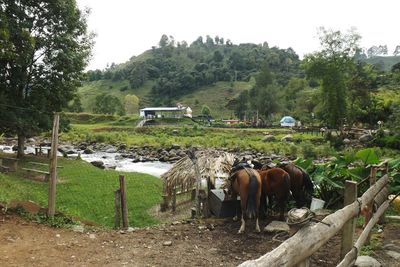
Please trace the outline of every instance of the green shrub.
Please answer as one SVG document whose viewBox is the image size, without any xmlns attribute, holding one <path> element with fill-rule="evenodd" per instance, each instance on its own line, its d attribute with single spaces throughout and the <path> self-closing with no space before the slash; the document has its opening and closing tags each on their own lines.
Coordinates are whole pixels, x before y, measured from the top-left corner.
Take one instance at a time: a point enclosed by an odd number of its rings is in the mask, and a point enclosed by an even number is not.
<svg viewBox="0 0 400 267">
<path fill-rule="evenodd" d="M 376 139 L 375 144 L 381 147 L 386 147 L 394 149 L 400 149 L 400 135 L 390 135 L 392 136 L 387 136 L 379 137 Z"/>
<path fill-rule="evenodd" d="M 314 159 L 317 158 L 317 153 L 315 149 L 313 144 L 311 142 L 307 141 L 300 143 L 301 151 L 302 153 L 304 158 L 308 159 L 310 158 Z"/>
</svg>

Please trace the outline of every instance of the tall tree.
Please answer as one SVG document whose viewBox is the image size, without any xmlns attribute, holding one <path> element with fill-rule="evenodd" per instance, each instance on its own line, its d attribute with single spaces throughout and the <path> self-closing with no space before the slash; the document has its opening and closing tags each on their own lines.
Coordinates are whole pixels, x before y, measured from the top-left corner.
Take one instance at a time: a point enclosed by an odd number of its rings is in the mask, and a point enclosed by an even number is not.
<svg viewBox="0 0 400 267">
<path fill-rule="evenodd" d="M 92 37 L 87 31 L 86 17 L 88 12 L 79 10 L 75 0 L 47 0 L 43 1 L 21 0 L 13 1 L 0 1 L 0 70 L 0 118 L 2 122 L 0 128 L 4 131 L 18 135 L 18 157 L 23 156 L 25 137 L 41 131 L 50 129 L 53 112 L 61 111 L 73 97 L 77 87 L 83 77 L 82 72 L 90 55 L 92 44 Z"/>
<path fill-rule="evenodd" d="M 250 105 L 251 103 L 250 109 L 254 111 L 255 114 L 258 114 L 263 117 L 269 121 L 273 113 L 277 112 L 279 108 L 277 94 L 277 88 L 275 84 L 273 84 L 273 77 L 267 64 L 265 63 L 262 67 L 260 73 L 256 77 L 256 83 L 254 87 L 250 90 L 249 95 Z"/>
<path fill-rule="evenodd" d="M 320 79 L 322 83 L 323 109 L 323 120 L 331 127 L 338 127 L 342 125 L 346 116 L 346 86 L 347 74 L 354 66 L 353 57 L 359 49 L 358 43 L 361 37 L 352 28 L 348 33 L 344 34 L 339 31 L 325 30 L 324 28 L 320 28 L 319 36 L 322 50 L 306 56 L 304 60 L 304 65 L 308 76 L 312 78 Z"/>
<path fill-rule="evenodd" d="M 96 95 L 93 111 L 95 113 L 105 114 L 109 114 L 112 115 L 116 113 L 119 115 L 124 115 L 125 112 L 120 100 L 115 96 L 103 93 L 97 96 Z"/>
<path fill-rule="evenodd" d="M 138 113 L 139 105 L 139 98 L 135 95 L 131 95 L 129 94 L 125 96 L 124 101 L 124 106 L 126 114 L 136 114 Z"/>
</svg>

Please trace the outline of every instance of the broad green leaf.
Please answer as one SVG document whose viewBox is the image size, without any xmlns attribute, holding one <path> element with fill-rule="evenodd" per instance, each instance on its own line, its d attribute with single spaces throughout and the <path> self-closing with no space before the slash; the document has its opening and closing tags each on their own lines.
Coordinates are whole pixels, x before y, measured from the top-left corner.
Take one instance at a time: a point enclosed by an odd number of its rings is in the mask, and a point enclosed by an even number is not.
<svg viewBox="0 0 400 267">
<path fill-rule="evenodd" d="M 307 170 L 311 167 L 312 163 L 312 160 L 310 159 L 302 159 L 301 158 L 297 159 L 294 163 L 296 165 L 300 167 L 305 170 Z"/>
<path fill-rule="evenodd" d="M 356 157 L 362 160 L 365 165 L 371 164 L 375 164 L 379 163 L 379 158 L 374 149 L 372 148 L 367 148 L 361 150 L 356 153 Z"/>
</svg>

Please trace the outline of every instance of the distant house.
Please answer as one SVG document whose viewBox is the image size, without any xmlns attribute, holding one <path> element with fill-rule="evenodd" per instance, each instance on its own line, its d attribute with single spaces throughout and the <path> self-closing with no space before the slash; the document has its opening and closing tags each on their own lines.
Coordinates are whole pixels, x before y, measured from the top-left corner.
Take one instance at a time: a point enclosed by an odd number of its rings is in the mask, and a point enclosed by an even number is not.
<svg viewBox="0 0 400 267">
<path fill-rule="evenodd" d="M 282 127 L 294 127 L 296 123 L 296 121 L 293 117 L 289 116 L 284 116 L 280 121 L 281 128 Z"/>
<path fill-rule="evenodd" d="M 173 118 L 192 117 L 192 109 L 189 107 L 185 107 L 178 105 L 180 106 L 174 107 L 145 107 L 147 108 L 140 109 L 140 114 L 138 115 L 142 118 Z"/>
</svg>

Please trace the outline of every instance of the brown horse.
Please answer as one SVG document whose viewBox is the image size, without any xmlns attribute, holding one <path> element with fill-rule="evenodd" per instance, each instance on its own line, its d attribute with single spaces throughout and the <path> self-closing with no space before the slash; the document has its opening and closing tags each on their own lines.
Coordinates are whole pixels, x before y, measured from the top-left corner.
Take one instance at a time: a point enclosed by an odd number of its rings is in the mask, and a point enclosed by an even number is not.
<svg viewBox="0 0 400 267">
<path fill-rule="evenodd" d="M 286 203 L 290 194 L 290 178 L 287 172 L 280 168 L 272 168 L 267 170 L 259 170 L 261 177 L 262 181 L 262 185 L 261 208 L 263 213 L 267 212 L 266 211 L 269 205 L 272 210 L 272 203 L 273 199 L 276 201 L 280 212 L 279 220 L 284 220 L 284 214 L 286 207 Z M 268 206 L 267 204 L 268 199 Z"/>
<path fill-rule="evenodd" d="M 230 190 L 232 194 L 232 198 L 236 199 L 238 194 L 240 197 L 240 204 L 242 217 L 241 218 L 241 226 L 238 233 L 243 233 L 245 229 L 246 218 L 251 218 L 255 217 L 256 221 L 256 231 L 260 233 L 259 221 L 258 223 L 259 210 L 261 191 L 261 178 L 257 171 L 248 168 L 244 168 L 237 171 L 232 174 L 230 178 L 231 182 Z M 238 214 L 238 209 L 236 209 L 236 214 Z"/>
<path fill-rule="evenodd" d="M 303 207 L 305 205 L 309 205 L 311 201 L 311 197 L 314 190 L 314 186 L 308 174 L 304 170 L 297 166 L 291 163 L 286 164 L 282 164 L 278 166 L 286 171 L 290 177 L 290 189 L 292 193 L 294 199 L 296 203 L 296 207 L 299 208 Z"/>
</svg>

